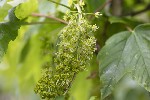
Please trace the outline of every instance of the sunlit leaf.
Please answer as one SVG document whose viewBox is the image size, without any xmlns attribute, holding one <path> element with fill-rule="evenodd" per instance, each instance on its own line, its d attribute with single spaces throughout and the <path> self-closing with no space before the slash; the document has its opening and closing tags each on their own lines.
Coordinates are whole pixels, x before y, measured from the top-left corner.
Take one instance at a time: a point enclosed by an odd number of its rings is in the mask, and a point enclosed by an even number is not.
<svg viewBox="0 0 150 100">
<path fill-rule="evenodd" d="M 96 96 L 92 96 L 92 98 L 91 96 L 89 100 L 96 100 Z"/>
<path fill-rule="evenodd" d="M 8 14 L 8 12 L 12 7 L 6 3 L 5 3 L 3 7 L 0 7 L 0 22 L 4 20 L 5 20 L 5 18 Z"/>
<path fill-rule="evenodd" d="M 23 19 L 29 16 L 32 12 L 36 10 L 38 6 L 38 1 L 36 0 L 28 0 L 28 1 L 21 4 L 16 7 L 15 14 L 18 19 Z"/>
</svg>

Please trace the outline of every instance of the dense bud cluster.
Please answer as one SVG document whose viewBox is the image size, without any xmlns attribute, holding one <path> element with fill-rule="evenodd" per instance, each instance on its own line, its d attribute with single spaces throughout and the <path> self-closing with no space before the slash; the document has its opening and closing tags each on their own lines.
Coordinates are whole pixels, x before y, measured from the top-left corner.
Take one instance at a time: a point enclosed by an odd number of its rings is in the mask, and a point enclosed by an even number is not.
<svg viewBox="0 0 150 100">
<path fill-rule="evenodd" d="M 86 69 L 86 65 L 92 57 L 93 53 L 95 50 L 95 46 L 96 42 L 95 38 L 92 33 L 94 31 L 96 31 L 97 27 L 96 25 L 90 25 L 86 19 L 84 17 L 80 18 L 79 19 L 78 14 L 74 14 L 66 17 L 68 20 L 69 18 L 69 24 L 64 28 L 63 29 L 59 37 L 60 41 L 57 45 L 58 47 L 58 49 L 56 53 L 55 54 L 54 63 L 54 67 L 46 68 L 42 77 L 37 84 L 35 90 L 36 93 L 40 94 L 41 97 L 51 99 L 49 98 L 54 98 L 61 95 L 66 95 L 74 78 L 77 73 Z"/>
</svg>

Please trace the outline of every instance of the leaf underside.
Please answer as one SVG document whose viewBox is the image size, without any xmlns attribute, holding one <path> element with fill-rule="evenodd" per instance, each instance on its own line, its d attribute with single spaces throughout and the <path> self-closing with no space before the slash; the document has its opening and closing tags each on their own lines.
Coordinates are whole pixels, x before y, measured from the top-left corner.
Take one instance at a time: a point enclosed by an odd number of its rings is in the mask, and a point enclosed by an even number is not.
<svg viewBox="0 0 150 100">
<path fill-rule="evenodd" d="M 105 45 L 99 53 L 98 55 L 98 59 L 100 63 L 99 65 L 100 79 L 100 80 L 102 84 L 101 95 L 102 99 L 103 99 L 108 96 L 119 82 L 126 74 L 130 73 L 132 76 L 134 80 L 135 80 L 143 87 L 147 90 L 150 91 L 150 24 L 142 24 L 144 25 L 137 26 L 132 33 L 127 31 L 119 33 L 113 36 L 107 41 Z"/>
</svg>

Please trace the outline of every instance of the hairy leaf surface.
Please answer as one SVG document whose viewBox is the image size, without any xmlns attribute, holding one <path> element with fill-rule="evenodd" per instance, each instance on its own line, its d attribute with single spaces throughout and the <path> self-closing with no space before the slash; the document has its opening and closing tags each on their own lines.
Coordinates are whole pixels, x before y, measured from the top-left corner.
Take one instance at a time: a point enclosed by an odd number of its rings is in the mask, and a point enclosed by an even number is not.
<svg viewBox="0 0 150 100">
<path fill-rule="evenodd" d="M 131 73 L 132 76 L 134 80 L 135 80 L 143 87 L 147 90 L 150 91 L 150 47 L 150 24 L 142 24 L 144 25 L 137 26 L 134 30 L 133 32 L 127 32 L 129 31 L 119 33 L 111 37 L 106 43 L 106 44 L 99 53 L 98 57 L 99 63 L 100 61 L 99 68 L 100 74 L 100 78 L 102 85 L 101 94 L 103 99 L 110 94 L 115 87 L 119 82 L 126 74 Z"/>
</svg>

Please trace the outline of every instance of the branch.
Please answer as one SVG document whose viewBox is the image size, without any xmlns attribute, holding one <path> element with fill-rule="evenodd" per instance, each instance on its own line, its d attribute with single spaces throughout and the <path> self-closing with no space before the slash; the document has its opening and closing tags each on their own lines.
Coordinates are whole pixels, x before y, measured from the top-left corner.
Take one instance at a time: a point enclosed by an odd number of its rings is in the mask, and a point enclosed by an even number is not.
<svg viewBox="0 0 150 100">
<path fill-rule="evenodd" d="M 112 11 L 112 15 L 115 16 L 121 16 L 122 14 L 122 1 L 124 0 L 113 0 L 112 3 L 112 8 L 111 6 Z"/>
<path fill-rule="evenodd" d="M 109 0 L 106 2 L 94 11 L 94 13 L 101 11 L 105 6 L 112 2 L 112 0 Z"/>
<path fill-rule="evenodd" d="M 124 16 L 134 16 L 139 14 L 150 10 L 150 3 L 147 7 L 141 10 L 136 12 L 132 12 L 127 14 L 122 15 Z"/>
<path fill-rule="evenodd" d="M 69 9 L 71 9 L 71 8 L 65 5 L 52 0 L 47 0 L 49 1 L 56 4 L 60 5 Z"/>
<path fill-rule="evenodd" d="M 94 11 L 94 13 L 99 12 L 107 5 L 113 1 L 111 0 L 109 0 L 106 2 Z M 93 15 L 92 14 L 89 18 L 89 19 L 93 19 Z"/>
<path fill-rule="evenodd" d="M 50 21 L 48 22 L 29 22 L 31 23 L 25 22 L 21 24 L 24 25 L 32 25 L 41 24 L 45 24 L 56 23 L 56 24 L 59 23 L 54 21 Z"/>
<path fill-rule="evenodd" d="M 49 18 L 55 20 L 64 24 L 68 24 L 69 23 L 63 20 L 52 16 L 42 14 L 34 13 L 30 14 L 35 17 L 44 17 Z"/>
</svg>

